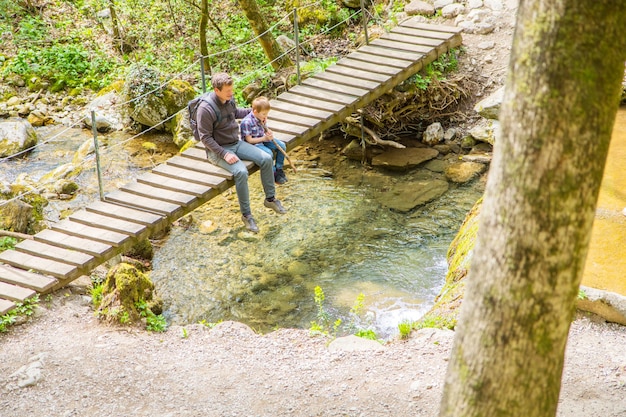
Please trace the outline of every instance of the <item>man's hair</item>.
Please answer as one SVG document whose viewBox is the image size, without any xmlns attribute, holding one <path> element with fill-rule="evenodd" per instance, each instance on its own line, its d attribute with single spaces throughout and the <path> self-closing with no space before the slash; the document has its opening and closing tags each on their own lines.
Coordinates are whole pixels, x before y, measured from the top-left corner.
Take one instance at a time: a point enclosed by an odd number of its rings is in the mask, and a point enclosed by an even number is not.
<svg viewBox="0 0 626 417">
<path fill-rule="evenodd" d="M 253 100 L 251 105 L 253 110 L 258 112 L 268 110 L 271 108 L 270 103 L 267 97 L 263 96 L 258 96 Z"/>
<path fill-rule="evenodd" d="M 223 73 L 217 73 L 213 75 L 212 74 L 211 81 L 213 88 L 217 89 L 221 91 L 224 86 L 233 84 L 233 81 L 231 77 L 226 73 L 221 72 Z"/>
</svg>

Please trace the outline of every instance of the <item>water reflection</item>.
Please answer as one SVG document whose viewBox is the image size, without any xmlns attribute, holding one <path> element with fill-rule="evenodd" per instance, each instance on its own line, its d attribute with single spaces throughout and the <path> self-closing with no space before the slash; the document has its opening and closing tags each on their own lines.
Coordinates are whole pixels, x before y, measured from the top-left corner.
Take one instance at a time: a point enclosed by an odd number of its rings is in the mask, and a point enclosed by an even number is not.
<svg viewBox="0 0 626 417">
<path fill-rule="evenodd" d="M 369 171 L 365 177 L 359 168 L 351 170 L 357 175 L 341 175 L 339 179 L 332 179 L 315 169 L 302 170 L 285 185 L 279 188 L 279 194 L 290 211 L 285 216 L 278 216 L 261 207 L 262 196 L 257 176 L 251 177 L 253 209 L 261 230 L 259 236 L 242 231 L 235 196 L 216 199 L 194 212 L 195 223 L 187 230 L 176 228 L 156 255 L 151 276 L 169 308 L 167 313 L 172 322 L 182 324 L 204 320 L 210 322 L 233 319 L 246 323 L 260 331 L 268 331 L 275 327 L 310 327 L 310 322 L 316 318 L 316 308 L 313 298 L 315 286 L 321 286 L 326 296 L 325 306 L 333 317 L 349 320 L 348 313 L 360 293 L 364 293 L 367 316 L 373 318 L 376 331 L 381 335 L 388 336 L 397 332 L 397 324 L 404 320 L 416 320 L 429 308 L 442 285 L 447 268 L 445 253 L 466 213 L 480 196 L 480 190 L 470 187 L 452 189 L 436 202 L 427 205 L 410 214 L 396 213 L 379 205 L 373 197 L 381 182 L 403 179 Z M 197 225 L 207 220 L 219 223 L 218 229 L 210 235 L 201 234 Z"/>
</svg>

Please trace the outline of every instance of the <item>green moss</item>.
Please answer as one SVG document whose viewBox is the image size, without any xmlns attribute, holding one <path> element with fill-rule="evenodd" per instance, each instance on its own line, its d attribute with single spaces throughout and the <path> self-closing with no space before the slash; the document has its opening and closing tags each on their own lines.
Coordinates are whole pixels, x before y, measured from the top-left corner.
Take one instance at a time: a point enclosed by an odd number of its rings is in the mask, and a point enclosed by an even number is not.
<svg viewBox="0 0 626 417">
<path fill-rule="evenodd" d="M 414 324 L 414 328 L 432 327 L 453 329 L 456 325 L 458 315 L 458 311 L 462 301 L 465 288 L 465 278 L 468 274 L 478 231 L 479 215 L 482 204 L 481 198 L 468 213 L 459 231 L 449 247 L 447 258 L 449 267 L 444 286 L 435 300 L 435 304 L 423 318 Z"/>
<path fill-rule="evenodd" d="M 124 88 L 124 80 L 117 80 L 102 89 L 97 93 L 98 96 L 102 96 L 107 94 L 110 92 L 114 91 L 118 93 L 122 92 Z"/>
</svg>

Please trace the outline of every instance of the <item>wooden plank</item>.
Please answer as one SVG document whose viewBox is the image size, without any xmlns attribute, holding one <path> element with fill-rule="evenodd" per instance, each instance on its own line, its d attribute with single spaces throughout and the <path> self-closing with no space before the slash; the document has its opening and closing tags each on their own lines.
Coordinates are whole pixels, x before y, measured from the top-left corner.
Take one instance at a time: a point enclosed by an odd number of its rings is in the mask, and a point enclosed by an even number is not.
<svg viewBox="0 0 626 417">
<path fill-rule="evenodd" d="M 18 286 L 2 282 L 0 282 L 0 296 L 1 298 L 19 302 L 22 302 L 27 299 L 37 294 L 36 291 Z"/>
<path fill-rule="evenodd" d="M 178 191 L 174 191 L 159 187 L 141 183 L 131 182 L 120 187 L 120 190 L 133 194 L 157 200 L 180 205 L 186 207 L 194 203 L 197 198 L 195 195 L 186 193 L 182 190 Z"/>
<path fill-rule="evenodd" d="M 290 93 L 311 98 L 343 105 L 344 107 L 355 103 L 359 98 L 355 96 L 335 93 L 303 85 L 297 85 L 290 90 Z"/>
<path fill-rule="evenodd" d="M 212 188 L 208 186 L 198 184 L 180 180 L 150 172 L 143 174 L 137 178 L 137 182 L 149 185 L 156 186 L 175 191 L 177 190 L 184 189 L 186 193 L 192 194 L 200 198 L 206 198 L 212 189 Z"/>
<path fill-rule="evenodd" d="M 345 107 L 343 105 L 308 97 L 302 95 L 296 94 L 290 92 L 286 92 L 279 95 L 276 99 L 278 101 L 310 107 L 315 109 L 319 109 L 335 113 L 344 109 Z"/>
<path fill-rule="evenodd" d="M 30 240 L 25 240 L 16 245 L 14 249 L 17 251 L 58 261 L 77 266 L 81 268 L 86 268 L 92 266 L 98 266 L 95 264 L 95 257 L 91 255 L 73 250 L 59 247 L 38 241 L 28 239 Z"/>
<path fill-rule="evenodd" d="M 34 239 L 48 244 L 82 252 L 92 255 L 98 258 L 105 258 L 111 254 L 114 250 L 113 246 L 85 238 L 78 237 L 50 229 L 46 229 L 34 235 Z"/>
<path fill-rule="evenodd" d="M 157 174 L 184 181 L 186 181 L 222 190 L 224 190 L 228 187 L 228 183 L 225 178 L 219 177 L 201 172 L 193 170 L 194 167 L 191 166 L 187 169 L 180 166 L 176 166 L 168 164 L 160 165 L 154 168 L 153 172 Z"/>
<path fill-rule="evenodd" d="M 454 26 L 445 25 L 439 24 L 429 24 L 420 22 L 415 19 L 408 19 L 400 23 L 399 27 L 410 27 L 418 29 L 422 29 L 434 32 L 447 32 L 453 34 L 459 34 L 462 32 L 462 28 Z"/>
<path fill-rule="evenodd" d="M 372 81 L 358 77 L 353 74 L 349 75 L 344 75 L 327 71 L 316 75 L 315 78 L 318 79 L 333 83 L 346 85 L 371 90 L 378 88 L 381 82 Z"/>
<path fill-rule="evenodd" d="M 148 226 L 155 226 L 166 219 L 163 216 L 141 210 L 107 202 L 98 201 L 91 204 L 85 208 L 87 211 L 97 213 L 108 216 L 141 224 Z"/>
<path fill-rule="evenodd" d="M 38 271 L 44 274 L 63 279 L 73 276 L 78 270 L 76 266 L 32 255 L 25 253 L 12 250 L 8 250 L 0 253 L 0 262 L 2 262 L 21 269 Z"/>
<path fill-rule="evenodd" d="M 415 28 L 410 26 L 397 26 L 389 32 L 410 35 L 415 37 L 435 39 L 441 42 L 446 41 L 455 35 L 455 34 L 448 32 L 428 30 L 423 29 L 419 28 Z"/>
<path fill-rule="evenodd" d="M 370 54 L 393 58 L 408 60 L 413 61 L 418 61 L 425 56 L 422 53 L 414 51 L 411 52 L 407 51 L 400 51 L 398 50 L 375 45 L 375 44 L 364 46 L 359 49 L 359 50 Z"/>
<path fill-rule="evenodd" d="M 96 227 L 126 234 L 131 236 L 136 237 L 145 232 L 147 229 L 146 225 L 141 224 L 126 220 L 121 219 L 83 210 L 79 210 L 68 217 L 69 220 L 84 224 L 90 226 Z"/>
<path fill-rule="evenodd" d="M 16 304 L 11 301 L 0 298 L 0 315 L 4 315 L 16 307 Z"/>
<path fill-rule="evenodd" d="M 303 81 L 302 84 L 308 86 L 342 94 L 355 96 L 358 97 L 364 97 L 370 93 L 370 89 L 360 88 L 350 86 L 341 84 L 334 82 L 325 80 L 321 78 L 315 77 L 313 78 L 309 78 Z"/>
<path fill-rule="evenodd" d="M 170 165 L 188 164 L 190 162 L 183 158 L 192 158 L 202 163 L 203 164 L 193 163 L 197 170 L 212 175 L 228 179 L 232 179 L 232 174 L 225 169 L 211 163 L 207 158 L 205 147 L 193 147 L 186 150 L 181 154 L 168 159 L 167 163 L 174 162 Z"/>
<path fill-rule="evenodd" d="M 337 74 L 349 77 L 355 77 L 355 79 L 361 79 L 370 81 L 378 83 L 383 83 L 388 81 L 392 78 L 390 74 L 385 74 L 367 71 L 346 66 L 336 64 L 331 66 L 326 69 L 326 73 L 330 73 Z"/>
<path fill-rule="evenodd" d="M 333 112 L 313 108 L 290 103 L 283 102 L 275 99 L 270 101 L 272 112 L 275 110 L 294 115 L 303 116 L 310 118 L 314 118 L 323 121 L 330 119 L 334 114 Z M 272 115 L 273 118 L 273 112 Z"/>
<path fill-rule="evenodd" d="M 428 56 L 436 52 L 432 47 L 420 45 L 410 44 L 403 42 L 398 41 L 391 39 L 383 39 L 379 38 L 370 43 L 370 45 L 387 48 L 387 49 L 401 51 L 415 52 L 423 54 L 424 56 Z"/>
<path fill-rule="evenodd" d="M 9 283 L 32 289 L 39 292 L 45 292 L 53 287 L 59 281 L 52 277 L 35 273 L 5 265 L 0 265 L 0 281 Z"/>
<path fill-rule="evenodd" d="M 128 193 L 124 191 L 119 190 L 106 195 L 106 200 L 127 206 L 139 208 L 143 210 L 149 211 L 172 218 L 178 218 L 182 216 L 184 211 L 180 205 L 175 204 L 159 200 Z"/>
<path fill-rule="evenodd" d="M 131 236 L 127 233 L 122 233 L 90 226 L 81 223 L 70 221 L 69 219 L 65 219 L 51 225 L 49 229 L 82 238 L 86 238 L 92 240 L 117 247 L 125 243 Z"/>
<path fill-rule="evenodd" d="M 387 33 L 380 37 L 380 39 L 385 39 L 394 40 L 399 42 L 403 42 L 407 44 L 416 45 L 428 46 L 432 48 L 438 47 L 446 43 L 436 39 L 432 39 L 416 37 L 410 35 L 406 35 L 399 33 Z"/>
<path fill-rule="evenodd" d="M 361 60 L 353 59 L 350 54 L 348 57 L 345 57 L 339 60 L 336 64 L 342 66 L 358 70 L 363 70 L 367 72 L 382 74 L 390 76 L 395 76 L 398 72 L 398 68 L 394 67 L 383 64 L 368 64 Z"/>
<path fill-rule="evenodd" d="M 232 174 L 226 170 L 213 164 L 207 160 L 205 150 L 203 149 L 191 148 L 182 154 L 173 157 L 166 161 L 166 165 L 172 166 L 199 172 L 215 177 L 230 180 L 232 179 Z M 195 156 L 200 152 L 205 155 L 202 161 Z M 161 168 L 158 170 L 153 170 L 153 172 L 158 173 Z M 193 150 L 195 152 L 187 152 Z"/>
<path fill-rule="evenodd" d="M 305 126 L 282 122 L 278 120 L 272 119 L 268 121 L 269 128 L 276 132 L 281 132 L 289 134 L 297 135 L 301 135 L 305 133 L 311 129 L 315 125 Z"/>
<path fill-rule="evenodd" d="M 320 122 L 320 119 L 296 114 L 272 108 L 268 122 L 268 126 L 274 121 L 298 125 L 309 128 L 315 125 Z"/>
<path fill-rule="evenodd" d="M 366 53 L 358 52 L 354 52 L 348 56 L 353 59 L 375 65 L 387 65 L 385 66 L 396 68 L 396 73 L 402 70 L 409 68 L 414 62 L 410 60 L 396 59 L 374 55 Z"/>
</svg>

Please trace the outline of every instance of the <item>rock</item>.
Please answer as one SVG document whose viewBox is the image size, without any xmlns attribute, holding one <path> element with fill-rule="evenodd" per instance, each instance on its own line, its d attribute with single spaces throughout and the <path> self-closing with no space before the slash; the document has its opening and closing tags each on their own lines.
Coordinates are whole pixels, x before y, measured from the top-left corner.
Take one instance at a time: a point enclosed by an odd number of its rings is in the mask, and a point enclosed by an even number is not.
<svg viewBox="0 0 626 417">
<path fill-rule="evenodd" d="M 210 220 L 206 221 L 202 222 L 199 227 L 199 229 L 200 233 L 205 234 L 209 234 L 217 230 L 218 224 Z"/>
<path fill-rule="evenodd" d="M 83 115 L 82 120 L 86 127 L 91 128 L 92 122 L 91 111 L 95 111 L 96 127 L 100 130 L 106 131 L 110 130 L 117 131 L 123 130 L 124 127 L 131 124 L 130 118 L 124 114 L 122 109 L 118 104 L 123 102 L 119 92 L 112 88 L 111 90 L 97 97 L 90 103 L 86 106 L 87 112 Z"/>
<path fill-rule="evenodd" d="M 381 351 L 385 349 L 383 345 L 377 341 L 363 338 L 353 335 L 337 338 L 330 343 L 328 347 L 329 351 L 334 352 L 343 352 L 366 351 Z"/>
<path fill-rule="evenodd" d="M 486 98 L 480 101 L 474 106 L 474 110 L 481 116 L 487 119 L 498 120 L 499 113 L 504 95 L 504 85 Z"/>
<path fill-rule="evenodd" d="M 429 3 L 421 0 L 412 0 L 409 4 L 405 6 L 404 11 L 410 16 L 418 15 L 431 16 L 435 14 L 435 7 Z"/>
<path fill-rule="evenodd" d="M 383 206 L 402 212 L 407 212 L 418 206 L 434 200 L 444 194 L 449 188 L 448 182 L 441 180 L 418 180 L 414 181 L 400 183 L 395 185 L 388 190 L 376 196 L 376 200 Z"/>
<path fill-rule="evenodd" d="M 456 25 L 462 28 L 464 32 L 474 34 L 488 34 L 494 31 L 495 27 L 495 19 L 490 14 L 490 13 L 482 9 L 473 9 L 465 16 L 459 15 L 456 20 Z"/>
<path fill-rule="evenodd" d="M 427 145 L 432 146 L 437 144 L 443 140 L 444 134 L 443 128 L 439 122 L 435 122 L 428 126 L 423 134 L 422 142 Z"/>
<path fill-rule="evenodd" d="M 7 106 L 13 107 L 18 106 L 21 102 L 20 98 L 16 96 L 14 96 L 10 98 L 6 101 Z"/>
<path fill-rule="evenodd" d="M 473 128 L 468 132 L 474 140 L 485 142 L 494 145 L 498 138 L 500 134 L 500 123 L 496 120 L 489 120 L 480 122 Z"/>
<path fill-rule="evenodd" d="M 454 3 L 454 0 L 435 0 L 433 4 L 434 8 L 437 10 L 441 9 L 444 7 Z"/>
<path fill-rule="evenodd" d="M 581 310 L 588 311 L 598 315 L 611 322 L 626 325 L 626 297 L 619 294 L 583 286 L 580 287 L 583 296 L 577 299 L 577 308 Z"/>
<path fill-rule="evenodd" d="M 399 171 L 405 171 L 415 167 L 424 162 L 435 158 L 440 153 L 436 150 L 431 148 L 408 148 L 402 149 L 392 148 L 372 158 L 372 166 L 384 168 Z"/>
<path fill-rule="evenodd" d="M 352 160 L 361 161 L 364 155 L 364 150 L 361 145 L 359 140 L 353 140 L 342 149 L 340 153 L 348 158 Z"/>
<path fill-rule="evenodd" d="M 33 207 L 31 205 L 17 199 L 0 206 L 0 229 L 11 230 L 20 233 L 27 233 L 29 224 L 33 221 L 34 215 Z"/>
<path fill-rule="evenodd" d="M 26 120 L 18 118 L 10 118 L 0 122 L 0 158 L 10 156 L 28 149 L 36 145 L 38 141 L 37 135 L 31 124 Z"/>
<path fill-rule="evenodd" d="M 457 3 L 453 3 L 445 6 L 441 10 L 442 17 L 447 18 L 453 18 L 457 16 L 465 11 L 465 7 L 461 4 Z"/>
<path fill-rule="evenodd" d="M 486 165 L 476 162 L 459 162 L 453 164 L 446 169 L 445 173 L 447 178 L 451 181 L 455 183 L 465 183 L 470 181 L 482 173 L 486 170 Z"/>
</svg>

